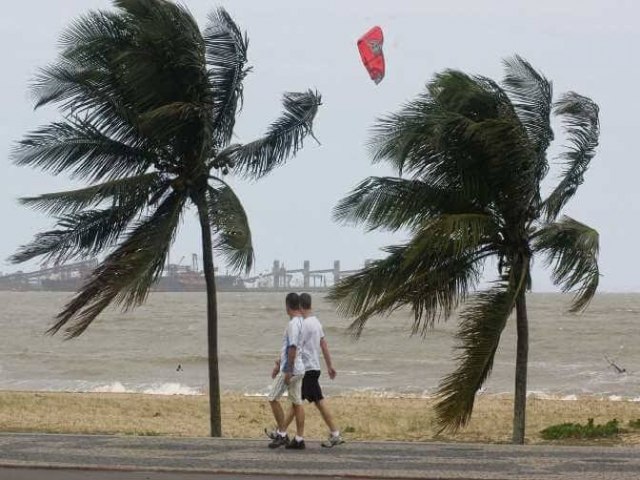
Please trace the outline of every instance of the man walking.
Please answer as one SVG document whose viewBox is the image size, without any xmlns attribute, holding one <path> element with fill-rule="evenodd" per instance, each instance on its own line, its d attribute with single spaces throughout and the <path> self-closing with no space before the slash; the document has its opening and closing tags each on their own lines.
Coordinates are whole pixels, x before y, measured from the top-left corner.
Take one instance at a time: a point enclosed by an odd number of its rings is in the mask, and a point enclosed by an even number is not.
<svg viewBox="0 0 640 480">
<path fill-rule="evenodd" d="M 273 381 L 269 397 L 270 406 L 277 424 L 277 429 L 272 438 L 269 448 L 277 448 L 283 445 L 289 449 L 304 449 L 304 409 L 301 395 L 302 381 L 304 374 L 304 366 L 300 352 L 302 344 L 302 332 L 303 320 L 300 309 L 300 296 L 295 293 L 289 293 L 285 300 L 287 314 L 290 320 L 284 333 L 283 342 L 280 357 L 276 362 L 272 374 Z M 291 410 L 292 420 L 295 416 L 296 424 L 296 437 L 290 441 L 286 432 L 288 423 L 285 423 L 285 416 L 278 399 L 287 391 L 289 399 L 292 405 Z"/>
<path fill-rule="evenodd" d="M 304 378 L 302 384 L 302 399 L 315 404 L 329 430 L 329 439 L 321 444 L 325 447 L 332 447 L 344 443 L 343 439 L 340 434 L 326 405 L 319 382 L 319 378 L 321 374 L 320 357 L 321 350 L 325 361 L 329 377 L 334 380 L 337 371 L 333 368 L 328 345 L 321 323 L 313 313 L 312 309 L 311 296 L 307 293 L 302 293 L 300 297 L 301 312 L 304 318 L 302 330 L 302 358 L 305 370 Z M 292 422 L 295 415 L 294 409 L 290 409 L 285 420 L 285 428 Z M 273 439 L 277 438 L 279 432 L 267 432 L 268 436 Z"/>
</svg>

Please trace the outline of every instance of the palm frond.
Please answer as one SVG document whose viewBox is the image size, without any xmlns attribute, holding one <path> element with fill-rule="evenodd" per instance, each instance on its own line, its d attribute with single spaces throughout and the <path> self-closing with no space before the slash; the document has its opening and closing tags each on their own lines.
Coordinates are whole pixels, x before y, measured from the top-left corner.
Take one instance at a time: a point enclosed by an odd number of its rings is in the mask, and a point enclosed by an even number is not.
<svg viewBox="0 0 640 480">
<path fill-rule="evenodd" d="M 67 338 L 73 338 L 79 336 L 103 310 L 114 302 L 128 308 L 138 305 L 144 301 L 151 287 L 163 270 L 167 253 L 174 238 L 185 199 L 182 195 L 174 192 L 165 199 L 155 212 L 139 223 L 125 241 L 96 268 L 87 282 L 56 318 L 54 325 L 50 328 L 49 333 L 54 334 L 64 327 Z"/>
<path fill-rule="evenodd" d="M 168 183 L 158 185 L 154 190 L 141 188 L 137 190 L 130 185 L 102 185 L 75 192 L 65 192 L 47 195 L 34 199 L 34 204 L 61 211 L 68 207 L 70 211 L 58 218 L 56 229 L 37 234 L 32 242 L 20 248 L 11 259 L 14 263 L 20 263 L 43 256 L 43 263 L 61 264 L 71 259 L 95 256 L 105 249 L 115 244 L 126 231 L 128 226 L 146 209 L 151 206 L 151 199 L 161 199 L 169 187 Z M 113 189 L 111 193 L 120 195 L 117 202 L 113 202 L 109 208 L 94 210 L 79 210 L 75 207 L 81 204 L 87 206 L 93 202 L 88 195 L 93 188 L 101 195 L 109 195 L 109 188 Z M 122 187 L 129 187 L 126 191 Z"/>
<path fill-rule="evenodd" d="M 484 247 L 494 248 L 500 241 L 500 226 L 492 215 L 481 213 L 456 213 L 452 214 L 443 214 L 432 218 L 422 224 L 412 242 L 414 247 L 411 251 L 412 255 L 420 256 L 422 251 L 430 251 L 437 252 L 436 255 L 458 255 Z"/>
<path fill-rule="evenodd" d="M 296 154 L 302 147 L 304 138 L 308 135 L 312 135 L 313 122 L 322 99 L 318 93 L 310 90 L 303 93 L 288 93 L 284 95 L 283 105 L 285 110 L 282 116 L 272 124 L 263 138 L 241 146 L 233 146 L 231 157 L 235 163 L 235 171 L 248 178 L 257 179 L 266 175 L 292 155 Z"/>
<path fill-rule="evenodd" d="M 350 328 L 354 335 L 359 336 L 368 320 L 374 315 L 388 314 L 405 305 L 411 306 L 414 314 L 413 332 L 425 334 L 438 318 L 448 318 L 452 312 L 478 282 L 484 259 L 495 252 L 493 247 L 486 242 L 496 229 L 490 217 L 477 215 L 449 215 L 433 221 L 416 234 L 408 244 L 385 249 L 390 254 L 387 258 L 373 262 L 362 270 L 342 280 L 331 289 L 328 298 L 335 302 L 341 315 L 356 317 Z"/>
<path fill-rule="evenodd" d="M 74 117 L 81 118 L 115 140 L 132 145 L 154 147 L 165 145 L 181 130 L 183 135 L 193 130 L 194 121 L 208 117 L 202 113 L 211 109 L 206 93 L 208 87 L 204 70 L 204 47 L 194 20 L 184 9 L 169 2 L 128 2 L 129 13 L 93 12 L 80 18 L 63 35 L 62 44 L 64 48 L 58 61 L 40 72 L 33 88 L 38 106 L 52 102 L 58 103 L 62 110 Z M 163 42 L 170 44 L 165 48 L 159 47 Z"/>
<path fill-rule="evenodd" d="M 486 158 L 484 162 L 480 164 L 493 201 L 497 202 L 503 208 L 514 206 L 527 209 L 532 193 L 537 190 L 537 183 L 534 176 L 535 163 L 532 159 L 532 151 L 519 122 L 514 122 L 512 118 L 507 117 L 496 119 L 487 119 L 469 126 L 460 137 L 463 141 L 468 141 L 471 152 L 471 156 L 475 155 Z M 480 174 L 477 165 L 473 168 L 462 171 L 465 184 L 473 185 L 473 174 Z"/>
<path fill-rule="evenodd" d="M 245 68 L 247 61 L 248 37 L 244 35 L 228 13 L 223 8 L 219 8 L 209 16 L 209 23 L 204 34 L 207 64 L 209 68 L 209 80 L 213 91 L 214 105 L 214 117 L 213 126 L 216 145 L 220 147 L 225 146 L 230 142 L 233 133 L 238 107 L 242 108 L 243 92 L 243 81 L 249 69 Z"/>
<path fill-rule="evenodd" d="M 185 136 L 185 130 L 189 130 L 200 121 L 200 119 L 206 116 L 205 113 L 208 108 L 204 110 L 202 105 L 193 103 L 177 101 L 162 105 L 156 108 L 151 109 L 141 114 L 138 118 L 138 129 L 147 137 L 153 139 L 155 143 L 163 145 L 171 144 L 175 141 L 180 142 L 183 136 Z"/>
<path fill-rule="evenodd" d="M 343 198 L 334 209 L 334 219 L 342 223 L 355 225 L 364 224 L 368 230 L 373 230 L 382 228 L 394 231 L 404 228 L 415 228 L 431 217 L 446 213 L 472 212 L 476 208 L 473 204 L 465 200 L 461 192 L 434 187 L 418 179 L 405 179 L 397 177 L 369 177 L 358 185 L 348 196 Z"/>
<path fill-rule="evenodd" d="M 572 313 L 585 309 L 596 292 L 600 277 L 598 264 L 599 242 L 599 236 L 597 231 L 590 227 L 569 217 L 565 216 L 560 221 L 545 225 L 534 234 L 534 250 L 547 256 L 547 264 L 553 267 L 553 280 L 556 285 L 561 285 L 564 292 L 576 291 L 571 309 Z"/>
<path fill-rule="evenodd" d="M 532 67 L 530 63 L 516 54 L 514 57 L 504 61 L 506 75 L 503 81 L 506 91 L 511 98 L 514 108 L 524 127 L 538 157 L 537 175 L 538 181 L 543 178 L 547 170 L 546 151 L 554 137 L 550 122 L 550 118 L 552 107 L 553 88 L 552 83 Z"/>
<path fill-rule="evenodd" d="M 125 0 L 116 1 L 116 5 L 123 10 L 125 18 L 134 30 L 133 34 L 135 41 L 127 48 L 120 50 L 117 59 L 125 95 L 135 104 L 137 111 L 146 112 L 176 102 L 200 104 L 210 104 L 206 71 L 204 40 L 193 17 L 184 6 L 163 0 Z"/>
<path fill-rule="evenodd" d="M 118 81 L 112 66 L 113 57 L 120 51 L 130 45 L 132 39 L 131 24 L 115 12 L 96 11 L 82 16 L 74 22 L 62 35 L 60 43 L 63 49 L 57 62 L 43 69 L 38 73 L 32 86 L 32 92 L 36 101 L 36 108 L 56 102 L 63 110 L 71 113 L 93 108 L 105 107 L 115 96 L 118 86 Z"/>
<path fill-rule="evenodd" d="M 110 181 L 100 184 L 77 190 L 45 194 L 34 197 L 21 198 L 20 203 L 38 211 L 42 211 L 54 216 L 66 213 L 75 213 L 81 210 L 99 205 L 108 199 L 115 205 L 137 205 L 144 202 L 166 185 L 166 181 L 158 171 L 144 174 Z"/>
<path fill-rule="evenodd" d="M 173 157 L 183 155 L 185 149 L 192 149 L 203 141 L 203 130 L 211 131 L 212 104 L 206 71 L 204 42 L 194 19 L 185 7 L 162 0 L 133 0 L 115 3 L 119 10 L 111 13 L 94 12 L 81 18 L 64 34 L 63 43 L 64 49 L 57 63 L 42 72 L 35 91 L 46 101 L 57 101 L 65 111 L 88 121 L 113 139 L 129 144 L 173 153 Z"/>
<path fill-rule="evenodd" d="M 435 176 L 441 176 L 441 182 L 460 183 L 460 167 L 468 167 L 472 164 L 479 165 L 482 159 L 480 155 L 470 155 L 469 146 L 469 128 L 486 119 L 496 119 L 506 97 L 497 93 L 495 84 L 489 85 L 482 77 L 474 77 L 455 70 L 448 70 L 437 75 L 417 97 L 404 105 L 399 111 L 385 116 L 377 120 L 373 128 L 369 144 L 374 162 L 386 160 L 401 174 L 405 172 L 425 178 L 425 173 Z M 438 170 L 447 167 L 451 170 Z"/>
<path fill-rule="evenodd" d="M 458 191 L 482 208 L 496 200 L 496 194 L 504 190 L 509 198 L 501 201 L 502 206 L 524 209 L 531 194 L 532 151 L 523 128 L 505 92 L 494 82 L 484 77 L 473 77 L 457 71 L 450 70 L 440 74 L 427 86 L 427 90 L 396 113 L 379 119 L 374 128 L 371 143 L 374 161 L 386 160 L 401 173 L 406 172 L 432 186 L 446 190 Z"/>
<path fill-rule="evenodd" d="M 136 44 L 137 24 L 123 17 L 119 12 L 89 12 L 76 21 L 66 30 L 61 39 L 62 52 L 56 62 L 40 71 L 31 88 L 36 101 L 36 108 L 53 102 L 70 118 L 80 118 L 113 139 L 132 146 L 148 146 L 149 141 L 138 131 L 137 124 L 138 111 L 135 100 L 128 95 L 127 80 L 124 76 L 119 56 Z"/>
<path fill-rule="evenodd" d="M 120 79 L 116 78 L 115 72 L 107 70 L 103 67 L 83 68 L 63 58 L 56 64 L 41 70 L 32 89 L 36 100 L 36 108 L 49 103 L 57 103 L 59 107 L 74 124 L 79 118 L 84 123 L 89 124 L 103 135 L 123 144 L 138 148 L 157 148 L 151 139 L 144 136 L 138 127 L 138 113 L 130 102 L 123 95 Z M 55 128 L 54 124 L 48 128 Z"/>
<path fill-rule="evenodd" d="M 515 305 L 517 296 L 524 287 L 525 281 L 501 281 L 492 288 L 475 296 L 461 314 L 461 324 L 456 336 L 460 343 L 458 347 L 459 353 L 457 357 L 458 366 L 455 371 L 445 377 L 440 383 L 437 394 L 439 399 L 435 409 L 438 423 L 442 429 L 454 431 L 466 424 L 472 413 L 476 394 L 490 374 L 502 331 Z"/>
<path fill-rule="evenodd" d="M 62 264 L 72 259 L 80 259 L 94 256 L 102 251 L 102 249 L 115 242 L 126 229 L 130 222 L 135 218 L 137 211 L 117 206 L 101 210 L 91 210 L 68 214 L 58 218 L 56 229 L 36 234 L 32 242 L 22 247 L 9 259 L 14 263 L 21 263 L 40 257 L 42 257 L 42 264 Z"/>
<path fill-rule="evenodd" d="M 424 271 L 414 272 L 410 270 L 412 266 L 405 259 L 406 246 L 396 246 L 384 249 L 390 254 L 387 258 L 373 262 L 362 270 L 343 279 L 331 289 L 328 298 L 337 304 L 337 310 L 341 315 L 355 317 L 349 328 L 352 335 L 359 338 L 370 318 L 379 315 L 387 315 L 402 307 L 409 306 L 414 314 L 412 333 L 425 335 L 437 320 L 446 320 L 477 284 L 482 271 L 482 260 L 488 255 L 484 252 L 472 253 L 444 260 L 430 269 L 428 275 Z"/>
<path fill-rule="evenodd" d="M 440 158 L 434 144 L 430 139 L 438 122 L 438 118 L 443 113 L 428 91 L 422 93 L 412 101 L 404 105 L 400 111 L 379 118 L 373 126 L 368 146 L 371 152 L 373 162 L 388 161 L 395 170 L 401 175 L 405 170 L 414 171 L 418 168 L 423 168 L 425 163 L 436 161 Z"/>
<path fill-rule="evenodd" d="M 113 0 L 114 6 L 139 19 L 143 19 L 152 18 L 168 6 L 171 2 L 164 0 Z"/>
<path fill-rule="evenodd" d="M 118 179 L 129 176 L 142 174 L 151 166 L 156 159 L 154 152 L 147 149 L 134 147 L 110 138 L 89 122 L 76 118 L 61 122 L 55 122 L 33 132 L 20 142 L 13 155 L 14 163 L 21 166 L 37 167 L 55 175 L 69 171 L 75 177 L 93 181 Z"/>
<path fill-rule="evenodd" d="M 555 105 L 555 114 L 562 118 L 570 145 L 567 152 L 560 156 L 565 162 L 565 166 L 562 179 L 543 204 L 546 213 L 546 218 L 548 222 L 555 220 L 562 209 L 575 193 L 584 180 L 584 175 L 595 153 L 599 140 L 599 107 L 591 99 L 570 91 L 562 97 Z"/>
<path fill-rule="evenodd" d="M 254 260 L 254 253 L 251 232 L 246 213 L 238 197 L 229 185 L 218 179 L 219 186 L 209 188 L 208 203 L 213 232 L 217 239 L 213 247 L 227 257 L 228 265 L 235 270 L 243 270 L 247 272 L 252 268 Z"/>
</svg>

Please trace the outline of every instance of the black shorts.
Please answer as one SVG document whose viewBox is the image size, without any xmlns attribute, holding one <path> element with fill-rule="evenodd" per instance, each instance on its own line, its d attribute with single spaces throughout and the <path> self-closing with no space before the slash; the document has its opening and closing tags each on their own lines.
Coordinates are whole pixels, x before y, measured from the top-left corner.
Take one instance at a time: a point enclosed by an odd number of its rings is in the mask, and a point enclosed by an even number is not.
<svg viewBox="0 0 640 480">
<path fill-rule="evenodd" d="M 323 400 L 323 396 L 321 388 L 319 383 L 319 379 L 321 372 L 318 370 L 310 370 L 305 373 L 302 384 L 302 399 L 307 401 L 313 403 Z"/>
</svg>

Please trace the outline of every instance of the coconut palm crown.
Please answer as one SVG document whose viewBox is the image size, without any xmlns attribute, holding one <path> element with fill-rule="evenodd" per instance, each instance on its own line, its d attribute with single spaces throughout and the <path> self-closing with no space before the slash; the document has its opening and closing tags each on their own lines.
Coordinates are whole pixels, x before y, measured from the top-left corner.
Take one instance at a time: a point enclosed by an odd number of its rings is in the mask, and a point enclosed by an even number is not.
<svg viewBox="0 0 640 480">
<path fill-rule="evenodd" d="M 24 204 L 57 217 L 55 229 L 38 234 L 30 244 L 22 247 L 12 258 L 15 263 L 40 258 L 45 263 L 57 263 L 106 254 L 86 283 L 57 316 L 50 332 L 64 331 L 68 337 L 80 336 L 104 309 L 113 304 L 129 308 L 141 304 L 162 272 L 177 229 L 189 206 L 196 208 L 202 232 L 203 266 L 207 283 L 209 370 L 213 435 L 220 435 L 219 385 L 217 359 L 217 316 L 213 251 L 222 254 L 233 269 L 251 269 L 254 256 L 248 220 L 241 203 L 224 177 L 231 173 L 247 179 L 260 179 L 297 152 L 309 134 L 321 99 L 312 91 L 284 94 L 284 113 L 269 127 L 264 137 L 246 144 L 232 143 L 236 116 L 242 104 L 244 78 L 250 70 L 247 64 L 248 40 L 224 9 L 214 10 L 203 33 L 186 8 L 164 0 L 114 0 L 114 10 L 90 12 L 74 22 L 61 37 L 61 52 L 56 62 L 40 71 L 32 86 L 36 107 L 56 105 L 63 118 L 29 133 L 17 146 L 13 160 L 19 165 L 35 167 L 56 175 L 64 173 L 87 184 L 86 188 L 21 199 Z"/>
<path fill-rule="evenodd" d="M 450 70 L 436 75 L 424 92 L 395 113 L 378 120 L 373 129 L 371 148 L 374 162 L 388 162 L 398 173 L 398 177 L 370 177 L 357 186 L 335 209 L 335 219 L 347 224 L 361 224 L 370 230 L 409 231 L 407 243 L 386 248 L 387 256 L 338 283 L 330 293 L 341 313 L 355 318 L 350 329 L 359 336 L 369 318 L 409 305 L 415 316 L 412 332 L 424 334 L 438 319 L 447 319 L 463 303 L 458 334 L 457 369 L 443 379 L 438 389 L 437 418 L 443 429 L 456 429 L 466 424 L 471 416 L 476 393 L 489 376 L 502 332 L 514 308 L 517 314 L 516 399 L 514 413 L 514 442 L 522 443 L 524 436 L 528 326 L 525 292 L 531 287 L 530 268 L 535 255 L 542 256 L 552 268 L 553 281 L 565 291 L 575 292 L 570 311 L 576 312 L 585 308 L 598 287 L 598 233 L 587 225 L 559 214 L 581 184 L 599 142 L 598 106 L 590 99 L 571 91 L 553 102 L 551 83 L 518 55 L 504 62 L 506 74 L 500 85 L 491 79 Z M 562 176 L 546 198 L 541 194 L 541 185 L 549 170 L 547 151 L 554 137 L 551 122 L 552 113 L 563 122 L 568 146 L 560 158 Z M 479 286 L 488 259 L 494 259 L 498 269 L 495 281 L 489 288 L 470 296 Z"/>
</svg>

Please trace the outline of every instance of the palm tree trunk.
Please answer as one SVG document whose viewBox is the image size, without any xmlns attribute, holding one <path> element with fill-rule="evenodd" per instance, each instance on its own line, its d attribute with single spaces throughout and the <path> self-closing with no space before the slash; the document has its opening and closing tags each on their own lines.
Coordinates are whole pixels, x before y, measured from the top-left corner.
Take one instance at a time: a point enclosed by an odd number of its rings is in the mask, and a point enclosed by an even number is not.
<svg viewBox="0 0 640 480">
<path fill-rule="evenodd" d="M 203 257 L 203 266 L 206 284 L 207 298 L 207 323 L 208 355 L 209 389 L 210 419 L 210 429 L 212 437 L 222 437 L 221 426 L 220 393 L 218 358 L 218 345 L 217 304 L 215 278 L 215 272 L 213 258 L 212 235 L 209 213 L 206 199 L 203 194 L 196 203 L 198 211 L 202 235 Z"/>
<path fill-rule="evenodd" d="M 515 385 L 514 410 L 512 443 L 517 444 L 524 444 L 525 432 L 526 407 L 528 356 L 528 320 L 526 304 L 525 288 L 522 288 L 516 300 L 517 332 L 517 345 L 516 362 Z"/>
</svg>

